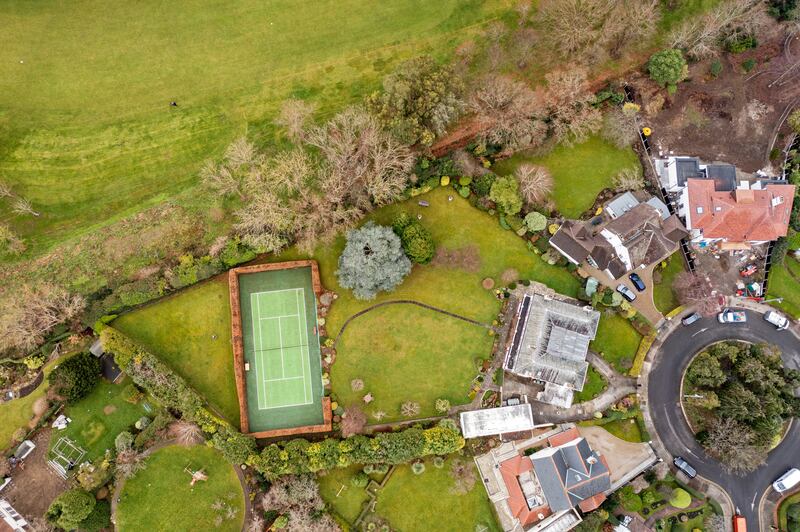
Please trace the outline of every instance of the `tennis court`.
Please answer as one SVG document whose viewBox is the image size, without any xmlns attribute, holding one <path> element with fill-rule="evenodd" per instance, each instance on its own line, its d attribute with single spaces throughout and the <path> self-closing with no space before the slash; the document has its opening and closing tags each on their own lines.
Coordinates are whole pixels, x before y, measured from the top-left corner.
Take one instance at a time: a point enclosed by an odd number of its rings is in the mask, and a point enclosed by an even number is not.
<svg viewBox="0 0 800 532">
<path fill-rule="evenodd" d="M 306 319 L 304 288 L 289 289 L 252 293 L 250 299 L 253 318 L 253 338 L 254 352 L 252 357 L 247 357 L 254 361 L 257 380 L 258 409 L 263 410 L 274 408 L 299 406 L 313 403 L 309 349 L 308 326 Z"/>
</svg>

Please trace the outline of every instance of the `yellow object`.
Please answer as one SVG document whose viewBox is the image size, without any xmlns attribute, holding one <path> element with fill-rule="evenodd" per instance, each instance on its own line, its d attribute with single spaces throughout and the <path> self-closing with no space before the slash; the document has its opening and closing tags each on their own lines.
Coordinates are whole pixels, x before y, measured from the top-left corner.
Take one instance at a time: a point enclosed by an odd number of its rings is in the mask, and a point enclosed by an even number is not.
<svg viewBox="0 0 800 532">
<path fill-rule="evenodd" d="M 557 224 L 550 224 L 548 227 L 548 232 L 552 235 L 554 235 L 558 230 L 560 226 Z"/>
<path fill-rule="evenodd" d="M 652 132 L 651 128 L 647 127 L 642 128 L 642 132 L 645 137 L 649 137 L 650 136 Z"/>
<path fill-rule="evenodd" d="M 598 208 L 595 213 L 595 216 L 602 214 L 603 210 L 603 207 L 598 207 Z"/>
<path fill-rule="evenodd" d="M 338 407 L 338 403 L 334 401 L 334 402 L 330 403 L 332 404 L 330 405 L 332 410 L 336 410 Z"/>
<path fill-rule="evenodd" d="M 441 186 L 448 186 L 450 183 L 450 177 L 446 175 L 444 175 L 443 177 L 442 175 L 440 182 Z"/>
</svg>

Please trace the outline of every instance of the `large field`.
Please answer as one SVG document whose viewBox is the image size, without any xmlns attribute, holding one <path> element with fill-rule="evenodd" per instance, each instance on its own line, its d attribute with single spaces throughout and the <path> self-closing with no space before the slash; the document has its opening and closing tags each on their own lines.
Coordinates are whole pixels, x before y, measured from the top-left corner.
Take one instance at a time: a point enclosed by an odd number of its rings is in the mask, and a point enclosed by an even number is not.
<svg viewBox="0 0 800 532">
<path fill-rule="evenodd" d="M 6 201 L 0 208 L 0 219 L 10 219 L 14 229 L 29 243 L 28 258 L 83 232 L 180 193 L 195 184 L 197 172 L 204 159 L 218 157 L 226 144 L 238 134 L 256 132 L 257 141 L 267 145 L 277 140 L 272 123 L 279 102 L 290 96 L 312 98 L 323 115 L 362 98 L 398 61 L 425 52 L 442 57 L 507 6 L 505 0 L 370 2 L 363 0 L 318 0 L 313 2 L 238 0 L 228 2 L 192 0 L 175 4 L 151 0 L 129 3 L 102 3 L 91 0 L 78 0 L 63 4 L 12 1 L 2 4 L 3 40 L 0 57 L 0 175 L 41 213 L 41 217 L 11 218 Z"/>
</svg>

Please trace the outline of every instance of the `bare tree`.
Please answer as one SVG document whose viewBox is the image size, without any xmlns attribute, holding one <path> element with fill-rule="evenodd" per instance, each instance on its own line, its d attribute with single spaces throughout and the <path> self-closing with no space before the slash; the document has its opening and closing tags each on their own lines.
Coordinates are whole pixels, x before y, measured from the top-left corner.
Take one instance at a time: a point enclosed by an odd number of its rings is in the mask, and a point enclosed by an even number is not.
<svg viewBox="0 0 800 532">
<path fill-rule="evenodd" d="M 522 26 L 526 24 L 529 20 L 532 8 L 532 4 L 531 0 L 521 0 L 516 4 L 515 9 L 519 16 L 519 25 Z"/>
<path fill-rule="evenodd" d="M 223 196 L 230 196 L 236 194 L 242 197 L 240 179 L 226 165 L 218 164 L 210 160 L 205 162 L 199 173 L 201 181 L 207 188 Z"/>
<path fill-rule="evenodd" d="M 514 34 L 513 39 L 514 45 L 512 49 L 516 63 L 518 69 L 525 69 L 533 60 L 537 51 L 537 32 L 532 28 L 523 27 L 518 29 Z"/>
<path fill-rule="evenodd" d="M 348 406 L 345 410 L 342 416 L 341 427 L 342 436 L 346 438 L 352 435 L 362 433 L 367 421 L 366 415 L 362 409 L 357 406 Z"/>
<path fill-rule="evenodd" d="M 413 417 L 419 414 L 420 410 L 420 405 L 415 402 L 409 401 L 402 404 L 400 410 L 402 415 L 406 417 Z"/>
<path fill-rule="evenodd" d="M 602 128 L 600 131 L 601 136 L 606 140 L 621 149 L 630 147 L 639 137 L 639 132 L 636 120 L 636 113 L 635 108 L 631 108 L 625 109 L 621 108 L 611 110 L 604 115 Z"/>
<path fill-rule="evenodd" d="M 4 298 L 0 304 L 0 352 L 10 349 L 30 350 L 40 344 L 46 336 L 56 325 L 74 320 L 85 307 L 85 300 L 79 295 L 72 295 L 64 289 L 50 283 L 43 283 L 37 286 L 22 285 L 12 297 Z"/>
<path fill-rule="evenodd" d="M 278 116 L 275 121 L 276 124 L 284 128 L 289 138 L 294 142 L 302 141 L 305 136 L 305 133 L 316 107 L 313 103 L 309 103 L 302 100 L 290 99 L 283 102 Z"/>
<path fill-rule="evenodd" d="M 710 284 L 706 279 L 695 273 L 682 272 L 677 275 L 673 284 L 673 289 L 677 296 L 680 303 L 685 306 L 694 306 L 699 314 L 705 316 L 712 316 L 721 310 L 721 306 L 718 297 L 714 295 Z"/>
<path fill-rule="evenodd" d="M 487 174 L 490 171 L 482 165 L 473 155 L 462 149 L 454 152 L 451 157 L 461 175 L 475 177 Z"/>
<path fill-rule="evenodd" d="M 669 34 L 669 42 L 672 47 L 683 49 L 690 58 L 697 60 L 716 55 L 719 50 L 720 43 L 735 41 L 745 35 L 756 35 L 769 24 L 769 18 L 765 11 L 766 7 L 765 3 L 758 0 L 727 0 L 717 5 L 701 16 L 689 17 Z"/>
<path fill-rule="evenodd" d="M 645 184 L 643 174 L 639 168 L 632 167 L 630 168 L 626 168 L 619 172 L 614 178 L 614 183 L 615 189 L 619 192 L 630 190 L 640 190 L 644 188 Z"/>
<path fill-rule="evenodd" d="M 506 35 L 508 31 L 507 27 L 502 21 L 498 20 L 494 20 L 488 24 L 485 30 L 485 34 L 489 40 L 494 42 L 498 42 L 503 39 Z"/>
<path fill-rule="evenodd" d="M 569 145 L 582 142 L 590 135 L 597 132 L 600 128 L 602 121 L 602 113 L 592 105 L 594 97 L 589 89 L 586 69 L 574 66 L 546 74 L 546 79 L 548 83 L 547 104 L 550 118 L 550 125 L 554 138 L 559 142 Z"/>
<path fill-rule="evenodd" d="M 503 76 L 485 76 L 469 97 L 469 107 L 485 125 L 483 136 L 485 141 L 502 145 L 510 149 L 515 150 L 537 146 L 543 142 L 547 127 L 541 118 L 544 108 L 541 99 L 525 83 Z"/>
<path fill-rule="evenodd" d="M 515 174 L 520 184 L 520 193 L 528 205 L 544 205 L 553 189 L 553 179 L 545 167 L 529 164 L 522 164 L 516 169 Z"/>
<path fill-rule="evenodd" d="M 118 453 L 116 460 L 116 474 L 120 477 L 126 479 L 132 478 L 135 475 L 146 468 L 146 461 L 144 455 L 133 449 L 127 449 Z"/>
<path fill-rule="evenodd" d="M 742 475 L 755 469 L 765 462 L 767 454 L 766 450 L 762 447 L 755 445 L 756 437 L 752 430 L 731 418 L 723 418 L 715 421 L 709 430 L 707 439 L 704 445 L 707 450 L 719 458 L 726 470 L 734 474 Z"/>
<path fill-rule="evenodd" d="M 24 252 L 26 248 L 24 243 L 11 229 L 8 225 L 0 223 L 0 255 L 18 255 Z"/>
<path fill-rule="evenodd" d="M 262 499 L 262 508 L 266 511 L 274 510 L 289 518 L 286 530 L 292 532 L 321 532 L 338 531 L 339 527 L 328 514 L 324 513 L 325 504 L 319 492 L 319 487 L 313 475 L 297 475 L 282 477 L 274 481 Z"/>
<path fill-rule="evenodd" d="M 13 212 L 19 215 L 31 215 L 36 217 L 40 216 L 40 213 L 33 209 L 31 202 L 25 198 L 19 197 L 14 201 L 12 208 Z"/>
<path fill-rule="evenodd" d="M 0 198 L 8 197 L 12 197 L 13 193 L 11 187 L 6 182 L 2 181 L 0 181 Z"/>
<path fill-rule="evenodd" d="M 241 235 L 243 241 L 256 248 L 268 252 L 278 252 L 291 242 L 295 229 L 295 218 L 296 214 L 287 203 L 268 191 L 251 197 L 250 201 L 235 213 L 239 221 L 234 226 L 235 230 Z"/>
<path fill-rule="evenodd" d="M 174 439 L 180 445 L 188 446 L 197 444 L 203 442 L 203 432 L 197 424 L 184 420 L 180 420 L 171 424 L 169 428 L 169 436 Z"/>
</svg>

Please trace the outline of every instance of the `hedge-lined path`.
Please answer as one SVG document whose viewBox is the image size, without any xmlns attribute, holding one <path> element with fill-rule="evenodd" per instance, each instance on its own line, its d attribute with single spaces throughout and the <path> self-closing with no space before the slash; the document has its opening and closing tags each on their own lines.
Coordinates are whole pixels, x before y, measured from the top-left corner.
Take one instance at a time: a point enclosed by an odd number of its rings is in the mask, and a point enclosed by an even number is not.
<svg viewBox="0 0 800 532">
<path fill-rule="evenodd" d="M 658 519 L 689 512 L 705 505 L 707 501 L 699 500 L 693 498 L 692 503 L 687 507 L 683 509 L 680 509 L 673 507 L 667 502 L 664 507 L 650 515 L 647 519 L 645 523 L 649 527 L 653 528 Z"/>
<path fill-rule="evenodd" d="M 231 463 L 231 467 L 234 469 L 242 487 L 244 496 L 244 511 L 243 530 L 247 530 L 249 524 L 252 516 L 252 503 L 250 499 L 248 486 L 241 467 Z M 120 499 L 119 497 L 127 479 L 122 478 L 117 483 L 111 501 L 111 521 L 116 527 L 116 516 L 117 506 Z M 163 448 L 174 445 L 178 445 L 175 439 L 170 439 L 159 442 L 142 452 L 143 460 L 153 453 Z"/>
<path fill-rule="evenodd" d="M 478 326 L 488 329 L 493 329 L 492 325 L 488 324 L 463 316 L 451 312 L 419 301 L 403 299 L 404 300 L 393 300 L 375 304 L 360 311 L 349 317 L 343 324 L 338 333 L 334 342 L 334 349 L 337 345 L 339 340 L 350 323 L 357 318 L 371 311 L 381 307 L 398 304 L 408 304 L 417 306 Z"/>
</svg>

